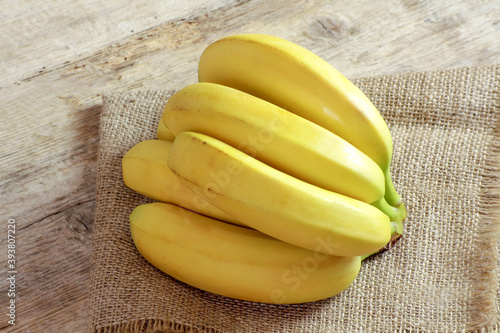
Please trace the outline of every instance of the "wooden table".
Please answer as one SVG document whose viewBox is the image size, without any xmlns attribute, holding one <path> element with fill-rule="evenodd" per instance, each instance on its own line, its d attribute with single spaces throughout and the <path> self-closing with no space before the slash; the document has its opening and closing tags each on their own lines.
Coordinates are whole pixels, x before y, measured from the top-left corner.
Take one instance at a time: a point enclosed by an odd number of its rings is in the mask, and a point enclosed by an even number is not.
<svg viewBox="0 0 500 333">
<path fill-rule="evenodd" d="M 350 78 L 500 63 L 500 2 L 495 0 L 437 1 L 402 0 L 398 1 L 373 1 L 225 0 L 154 1 L 140 0 L 129 2 L 110 0 L 71 1 L 67 0 L 33 2 L 25 0 L 5 0 L 1 2 L 0 65 L 1 136 L 0 157 L 1 178 L 0 267 L 0 332 L 85 332 L 88 328 L 88 301 L 93 221 L 95 209 L 95 178 L 101 96 L 106 93 L 139 89 L 179 88 L 195 81 L 197 61 L 204 48 L 211 42 L 225 35 L 243 32 L 257 32 L 277 35 L 305 46 L 325 59 Z M 13 243 L 8 234 L 14 224 L 15 231 L 15 267 L 7 267 L 8 244 Z M 15 300 L 15 327 L 8 323 L 8 307 L 11 299 Z M 8 295 L 10 275 L 15 276 L 14 297 Z"/>
</svg>

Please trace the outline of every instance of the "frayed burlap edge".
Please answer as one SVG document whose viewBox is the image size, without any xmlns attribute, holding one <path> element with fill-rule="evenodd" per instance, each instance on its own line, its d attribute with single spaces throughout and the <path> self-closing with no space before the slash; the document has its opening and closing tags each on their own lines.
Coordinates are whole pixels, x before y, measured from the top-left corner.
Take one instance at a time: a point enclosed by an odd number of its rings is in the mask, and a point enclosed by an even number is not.
<svg viewBox="0 0 500 333">
<path fill-rule="evenodd" d="M 166 321 L 159 319 L 144 319 L 142 320 L 128 321 L 116 324 L 112 326 L 103 327 L 93 331 L 96 333 L 113 333 L 117 332 L 124 333 L 134 333 L 138 332 L 145 333 L 220 333 L 220 331 L 204 326 L 197 327 L 173 321 Z"/>
<path fill-rule="evenodd" d="M 484 327 L 493 322 L 497 323 L 491 328 L 491 332 L 498 332 L 500 329 L 500 324 L 499 320 L 500 310 L 499 275 L 499 261 L 500 219 L 500 114 L 500 96 L 499 85 L 497 85 L 493 98 L 493 104 L 495 108 L 495 125 L 492 135 L 492 141 L 488 150 L 492 152 L 485 164 L 485 171 L 482 178 L 482 182 L 481 186 L 482 190 L 479 205 L 479 210 L 483 224 L 483 232 L 475 245 L 483 251 L 476 251 L 475 271 L 483 274 L 476 276 L 476 285 L 479 286 L 475 291 L 471 301 L 471 310 L 477 314 L 474 318 L 478 321 L 471 324 L 471 328 L 476 329 L 477 332 L 490 332 L 480 328 Z M 500 65 L 494 68 L 496 78 L 500 79 Z M 495 299 L 487 295 L 498 295 Z"/>
<path fill-rule="evenodd" d="M 196 327 L 188 325 L 184 323 L 179 323 L 172 321 L 166 321 L 159 319 L 158 320 L 152 319 L 146 319 L 142 320 L 130 321 L 115 324 L 112 326 L 108 326 L 96 329 L 92 333 L 135 333 L 139 332 L 144 333 L 222 333 L 219 331 L 205 326 Z M 498 323 L 494 326 L 471 331 L 463 330 L 458 333 L 500 333 L 500 323 Z M 409 333 L 423 333 L 423 331 L 411 329 L 402 329 L 394 333 L 400 332 Z"/>
</svg>

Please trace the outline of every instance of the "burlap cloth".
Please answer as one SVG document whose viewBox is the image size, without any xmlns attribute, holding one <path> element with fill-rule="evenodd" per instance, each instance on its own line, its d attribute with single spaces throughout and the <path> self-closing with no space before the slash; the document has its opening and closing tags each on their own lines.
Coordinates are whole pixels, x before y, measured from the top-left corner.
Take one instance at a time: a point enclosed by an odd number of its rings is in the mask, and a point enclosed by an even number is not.
<svg viewBox="0 0 500 333">
<path fill-rule="evenodd" d="M 498 210 L 499 134 L 499 99 L 500 66 L 483 67 L 358 79 L 354 81 L 371 99 L 388 122 L 394 141 L 393 175 L 396 186 L 408 208 L 405 235 L 395 248 L 363 263 L 360 275 L 348 290 L 331 299 L 302 305 L 268 305 L 235 300 L 201 291 L 174 280 L 147 263 L 136 250 L 129 234 L 128 215 L 134 207 L 148 200 L 128 189 L 123 183 L 121 173 L 121 158 L 128 149 L 141 140 L 154 138 L 157 123 L 164 105 L 173 91 L 137 91 L 124 94 L 104 95 L 97 180 L 97 209 L 95 222 L 93 250 L 93 267 L 90 298 L 91 332 L 401 332 L 445 332 L 466 331 L 499 332 L 499 309 L 498 238 L 500 227 Z"/>
</svg>

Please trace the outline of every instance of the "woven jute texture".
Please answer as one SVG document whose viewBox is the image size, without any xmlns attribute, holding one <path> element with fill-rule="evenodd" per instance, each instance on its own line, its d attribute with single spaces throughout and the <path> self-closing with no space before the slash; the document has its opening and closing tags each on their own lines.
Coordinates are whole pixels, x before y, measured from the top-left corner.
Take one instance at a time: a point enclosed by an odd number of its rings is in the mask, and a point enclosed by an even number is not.
<svg viewBox="0 0 500 333">
<path fill-rule="evenodd" d="M 127 188 L 123 183 L 121 172 L 121 157 L 134 145 L 142 140 L 155 138 L 155 131 L 163 107 L 174 90 L 144 91 L 105 95 L 102 108 L 101 137 L 97 179 L 98 187 L 93 249 L 93 266 L 90 298 L 91 332 L 467 332 L 472 331 L 499 332 L 499 302 L 498 237 L 500 232 L 499 213 L 499 155 L 500 151 L 499 110 L 500 66 L 488 66 L 358 79 L 353 81 L 377 106 L 389 125 L 394 140 L 393 180 L 408 209 L 404 237 L 389 251 L 364 261 L 359 276 L 347 290 L 332 298 L 312 303 L 296 305 L 272 305 L 240 301 L 208 293 L 178 282 L 155 268 L 141 257 L 131 240 L 128 217 L 133 208 L 149 200 Z"/>
</svg>

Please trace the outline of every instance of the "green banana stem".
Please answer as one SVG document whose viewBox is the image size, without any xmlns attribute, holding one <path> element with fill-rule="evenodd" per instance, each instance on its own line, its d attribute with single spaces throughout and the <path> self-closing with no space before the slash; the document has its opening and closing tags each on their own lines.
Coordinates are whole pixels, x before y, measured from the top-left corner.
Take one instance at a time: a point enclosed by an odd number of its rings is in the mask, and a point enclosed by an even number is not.
<svg viewBox="0 0 500 333">
<path fill-rule="evenodd" d="M 387 215 L 390 218 L 391 222 L 394 222 L 398 224 L 402 224 L 403 221 L 406 217 L 407 212 L 405 207 L 402 203 L 397 207 L 392 206 L 387 202 L 385 198 L 381 198 L 381 199 L 371 204 L 373 206 L 377 208 Z M 396 232 L 397 232 L 401 229 L 400 228 L 396 228 Z"/>
<path fill-rule="evenodd" d="M 379 251 L 374 253 L 361 256 L 361 261 L 376 254 L 382 252 L 391 248 L 404 233 L 404 229 L 403 222 L 407 216 L 407 211 L 405 206 L 395 188 L 391 178 L 390 167 L 387 167 L 384 173 L 385 175 L 385 196 L 379 200 L 371 204 L 373 206 L 377 208 L 384 213 L 390 218 L 391 226 L 391 238 L 387 245 Z"/>
<path fill-rule="evenodd" d="M 388 204 L 395 207 L 399 207 L 402 203 L 402 200 L 395 188 L 391 177 L 390 167 L 387 167 L 384 172 L 385 178 L 385 195 L 384 197 Z"/>
<path fill-rule="evenodd" d="M 382 249 L 378 252 L 381 252 L 391 248 L 403 234 L 404 230 L 403 222 L 407 216 L 407 211 L 404 203 L 400 203 L 399 207 L 394 207 L 388 204 L 385 198 L 383 198 L 371 204 L 371 205 L 379 209 L 390 218 L 391 228 L 391 238 L 387 245 Z M 367 258 L 375 253 L 362 257 L 362 260 Z"/>
</svg>

